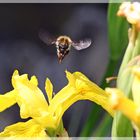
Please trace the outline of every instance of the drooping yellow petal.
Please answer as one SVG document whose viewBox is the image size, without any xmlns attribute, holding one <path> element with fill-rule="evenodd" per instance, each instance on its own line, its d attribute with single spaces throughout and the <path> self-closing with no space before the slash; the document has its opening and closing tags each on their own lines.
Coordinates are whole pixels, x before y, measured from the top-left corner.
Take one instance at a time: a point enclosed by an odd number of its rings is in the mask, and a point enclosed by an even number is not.
<svg viewBox="0 0 140 140">
<path fill-rule="evenodd" d="M 89 100 L 90 100 L 100 105 L 112 115 L 113 115 L 113 111 L 110 107 L 108 103 L 109 94 L 107 93 L 94 83 L 87 78 L 86 76 L 79 72 L 75 72 L 72 76 L 72 74 L 67 72 L 67 76 L 70 77 L 74 77 L 75 79 L 75 83 L 76 89 L 79 89 L 79 91 L 81 94 L 83 96 Z M 69 83 L 71 83 L 71 81 L 68 77 Z"/>
<path fill-rule="evenodd" d="M 45 131 L 45 128 L 44 128 L 38 124 L 32 119 L 33 120 L 30 120 L 26 122 L 20 122 L 9 126 L 5 128 L 3 132 L 0 133 L 0 137 L 22 137 L 20 138 L 25 137 L 47 137 L 47 135 Z"/>
<path fill-rule="evenodd" d="M 48 107 L 48 105 L 43 94 L 39 88 L 37 87 L 38 83 L 36 78 L 35 76 L 30 79 L 32 80 L 29 80 L 27 74 L 24 74 L 20 76 L 19 75 L 17 71 L 15 71 L 12 77 L 12 82 L 13 86 L 17 92 L 17 99 L 16 97 L 17 102 L 20 107 L 20 114 L 22 118 L 26 118 L 30 117 L 34 118 L 35 117 L 39 117 L 45 114 Z"/>
<path fill-rule="evenodd" d="M 10 107 L 16 103 L 16 90 L 13 90 L 5 94 L 1 95 L 0 96 L 0 112 L 1 112 Z"/>
<path fill-rule="evenodd" d="M 48 97 L 49 103 L 51 102 L 53 94 L 53 86 L 50 80 L 47 78 L 45 84 L 45 89 Z"/>
<path fill-rule="evenodd" d="M 66 86 L 59 92 L 55 95 L 50 104 L 48 108 L 48 113 L 49 111 L 52 115 L 53 116 L 58 118 L 57 121 L 57 125 L 58 125 L 61 119 L 63 114 L 71 105 L 77 101 L 82 100 L 89 100 L 94 102 L 100 105 L 112 115 L 113 115 L 114 111 L 113 110 L 108 103 L 109 95 L 111 95 L 107 93 L 95 84 L 92 82 L 85 76 L 82 73 L 78 72 L 71 74 L 70 72 L 66 72 L 67 76 L 69 82 L 67 86 Z"/>
<path fill-rule="evenodd" d="M 139 106 L 138 106 L 131 100 L 124 96 L 124 95 L 119 89 L 113 88 L 107 88 L 106 90 L 109 94 L 110 92 L 111 97 L 110 95 L 110 99 L 109 103 L 111 108 L 112 106 L 112 109 L 120 111 L 126 116 L 140 128 L 140 111 Z"/>
</svg>

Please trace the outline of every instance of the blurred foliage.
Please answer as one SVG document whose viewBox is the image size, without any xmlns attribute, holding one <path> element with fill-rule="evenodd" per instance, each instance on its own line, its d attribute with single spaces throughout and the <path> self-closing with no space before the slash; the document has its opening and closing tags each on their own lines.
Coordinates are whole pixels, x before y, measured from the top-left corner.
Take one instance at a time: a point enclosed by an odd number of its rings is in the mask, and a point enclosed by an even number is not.
<svg viewBox="0 0 140 140">
<path fill-rule="evenodd" d="M 118 64 L 118 62 L 122 56 L 127 45 L 128 41 L 128 36 L 127 34 L 129 25 L 128 24 L 125 20 L 125 19 L 119 17 L 119 19 L 116 15 L 118 9 L 120 5 L 120 3 L 114 3 L 111 0 L 108 6 L 108 35 L 109 47 L 110 53 L 108 66 L 105 73 L 100 86 L 103 88 L 110 86 L 105 82 L 106 77 L 109 77 L 113 75 L 117 68 Z M 101 113 L 101 109 L 99 106 L 95 105 L 94 106 L 89 117 L 81 134 L 81 136 L 91 136 L 93 133 L 93 136 L 99 137 L 102 136 L 108 136 L 108 135 L 111 131 L 112 118 L 107 114 L 104 114 L 104 116 L 98 127 L 94 127 L 98 125 L 96 124 L 100 117 L 103 113 Z M 94 129 L 94 133 L 93 131 Z"/>
<path fill-rule="evenodd" d="M 117 13 L 120 4 L 118 3 L 110 3 L 108 9 L 108 32 L 109 40 L 110 56 L 111 58 L 109 59 L 115 60 L 117 61 L 122 55 L 122 53 L 124 49 L 125 48 L 126 48 L 128 41 L 128 24 L 126 20 L 124 19 L 126 18 L 121 17 L 117 17 L 116 13 Z"/>
</svg>

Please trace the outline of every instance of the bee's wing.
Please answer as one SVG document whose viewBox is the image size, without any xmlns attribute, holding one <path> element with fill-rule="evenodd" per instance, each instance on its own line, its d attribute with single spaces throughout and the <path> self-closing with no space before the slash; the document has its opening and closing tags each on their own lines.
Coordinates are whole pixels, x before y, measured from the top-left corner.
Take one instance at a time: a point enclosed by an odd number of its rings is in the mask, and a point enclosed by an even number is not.
<svg viewBox="0 0 140 140">
<path fill-rule="evenodd" d="M 87 40 L 82 40 L 78 43 L 72 42 L 72 46 L 77 50 L 80 50 L 88 48 L 91 44 L 91 40 L 89 39 L 85 39 Z"/>
<path fill-rule="evenodd" d="M 55 43 L 56 39 L 56 38 L 50 35 L 47 31 L 41 30 L 39 32 L 39 37 L 45 44 L 49 45 L 53 45 Z"/>
</svg>

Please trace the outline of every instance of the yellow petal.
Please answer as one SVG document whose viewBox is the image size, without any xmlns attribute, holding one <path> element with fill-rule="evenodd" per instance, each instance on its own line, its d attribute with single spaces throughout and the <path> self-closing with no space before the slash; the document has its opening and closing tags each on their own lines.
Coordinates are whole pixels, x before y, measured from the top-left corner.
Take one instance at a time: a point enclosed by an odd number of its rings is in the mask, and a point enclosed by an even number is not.
<svg viewBox="0 0 140 140">
<path fill-rule="evenodd" d="M 79 89 L 79 90 L 83 96 L 87 98 L 87 99 L 92 101 L 100 105 L 112 115 L 113 115 L 113 111 L 110 107 L 108 103 L 109 95 L 108 93 L 107 93 L 94 83 L 87 78 L 86 76 L 79 72 L 76 72 L 73 74 L 76 80 L 75 85 L 76 83 L 76 88 Z"/>
<path fill-rule="evenodd" d="M 36 77 L 37 76 L 32 76 L 30 82 L 36 86 L 38 86 L 38 81 Z"/>
<path fill-rule="evenodd" d="M 13 77 L 18 76 L 19 76 L 19 74 L 18 70 L 15 70 L 13 73 L 12 77 L 12 81 L 11 79 L 13 87 L 15 87 L 15 85 Z"/>
<path fill-rule="evenodd" d="M 58 125 L 57 124 L 57 120 L 56 116 L 54 116 L 50 114 L 47 114 L 42 117 L 35 117 L 34 120 L 43 127 L 46 128 L 51 128 L 55 130 L 55 128 L 56 130 Z"/>
<path fill-rule="evenodd" d="M 13 86 L 17 92 L 17 102 L 20 107 L 20 114 L 22 118 L 26 118 L 30 117 L 34 118 L 35 117 L 39 117 L 45 114 L 48 107 L 48 105 L 43 94 L 39 88 L 37 86 L 38 83 L 36 77 L 32 77 L 31 82 L 28 78 L 27 74 L 26 74 L 19 76 L 17 71 L 15 71 L 12 78 L 12 82 Z"/>
<path fill-rule="evenodd" d="M 45 84 L 45 89 L 48 97 L 49 103 L 51 102 L 53 94 L 53 86 L 50 80 L 47 78 Z"/>
<path fill-rule="evenodd" d="M 11 91 L 5 94 L 1 95 L 0 96 L 0 112 L 1 112 L 8 108 L 16 103 L 16 91 L 14 90 L 12 91 Z"/>
<path fill-rule="evenodd" d="M 113 88 L 107 88 L 106 90 L 109 94 L 110 92 L 111 97 L 110 95 L 110 99 L 109 103 L 112 108 L 112 109 L 120 111 L 132 121 L 139 127 L 140 127 L 140 111 L 139 106 L 138 106 L 131 100 L 124 96 L 124 95 L 119 89 Z"/>
<path fill-rule="evenodd" d="M 79 72 L 75 72 L 77 73 L 72 74 L 68 71 L 66 72 L 67 76 L 69 82 L 67 86 L 66 86 L 59 92 L 55 95 L 50 104 L 48 108 L 48 113 L 49 111 L 52 115 L 53 116 L 57 118 L 57 122 L 56 124 L 58 125 L 61 119 L 63 114 L 71 105 L 77 101 L 82 100 L 89 100 L 94 102 L 100 105 L 112 115 L 113 115 L 114 111 L 113 110 L 108 103 L 110 94 L 107 93 L 95 84 L 92 82 L 85 76 L 81 73 Z"/>
<path fill-rule="evenodd" d="M 47 135 L 44 128 L 42 127 L 33 120 L 30 120 L 26 122 L 20 122 L 9 126 L 5 128 L 3 132 L 0 133 L 0 137 L 22 137 L 20 138 L 25 137 L 47 137 Z"/>
<path fill-rule="evenodd" d="M 75 84 L 74 85 L 75 81 L 75 77 L 70 73 L 71 72 L 65 71 L 66 72 L 66 76 L 68 80 L 69 83 L 67 83 L 74 86 Z"/>
<path fill-rule="evenodd" d="M 80 72 L 77 72 L 73 73 L 73 74 L 67 71 L 66 72 L 66 76 L 68 80 L 69 84 L 73 85 L 74 86 L 75 86 L 75 82 L 77 79 L 81 79 L 81 80 L 90 82 L 88 78 Z"/>
</svg>

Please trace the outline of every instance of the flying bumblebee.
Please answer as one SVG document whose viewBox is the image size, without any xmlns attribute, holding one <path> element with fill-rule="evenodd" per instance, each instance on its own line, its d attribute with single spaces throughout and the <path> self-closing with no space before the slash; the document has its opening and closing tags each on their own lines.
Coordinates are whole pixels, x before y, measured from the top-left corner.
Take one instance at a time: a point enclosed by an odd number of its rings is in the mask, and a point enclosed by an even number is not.
<svg viewBox="0 0 140 140">
<path fill-rule="evenodd" d="M 80 50 L 88 48 L 91 44 L 91 40 L 90 39 L 82 40 L 78 42 L 76 42 L 72 41 L 70 37 L 63 35 L 56 38 L 50 38 L 50 35 L 48 33 L 44 32 L 40 32 L 39 35 L 40 39 L 45 43 L 48 45 L 55 45 L 55 46 L 57 50 L 57 54 L 59 62 L 60 64 L 64 58 L 69 52 L 71 48 L 72 47 L 76 49 L 76 50 Z"/>
</svg>

